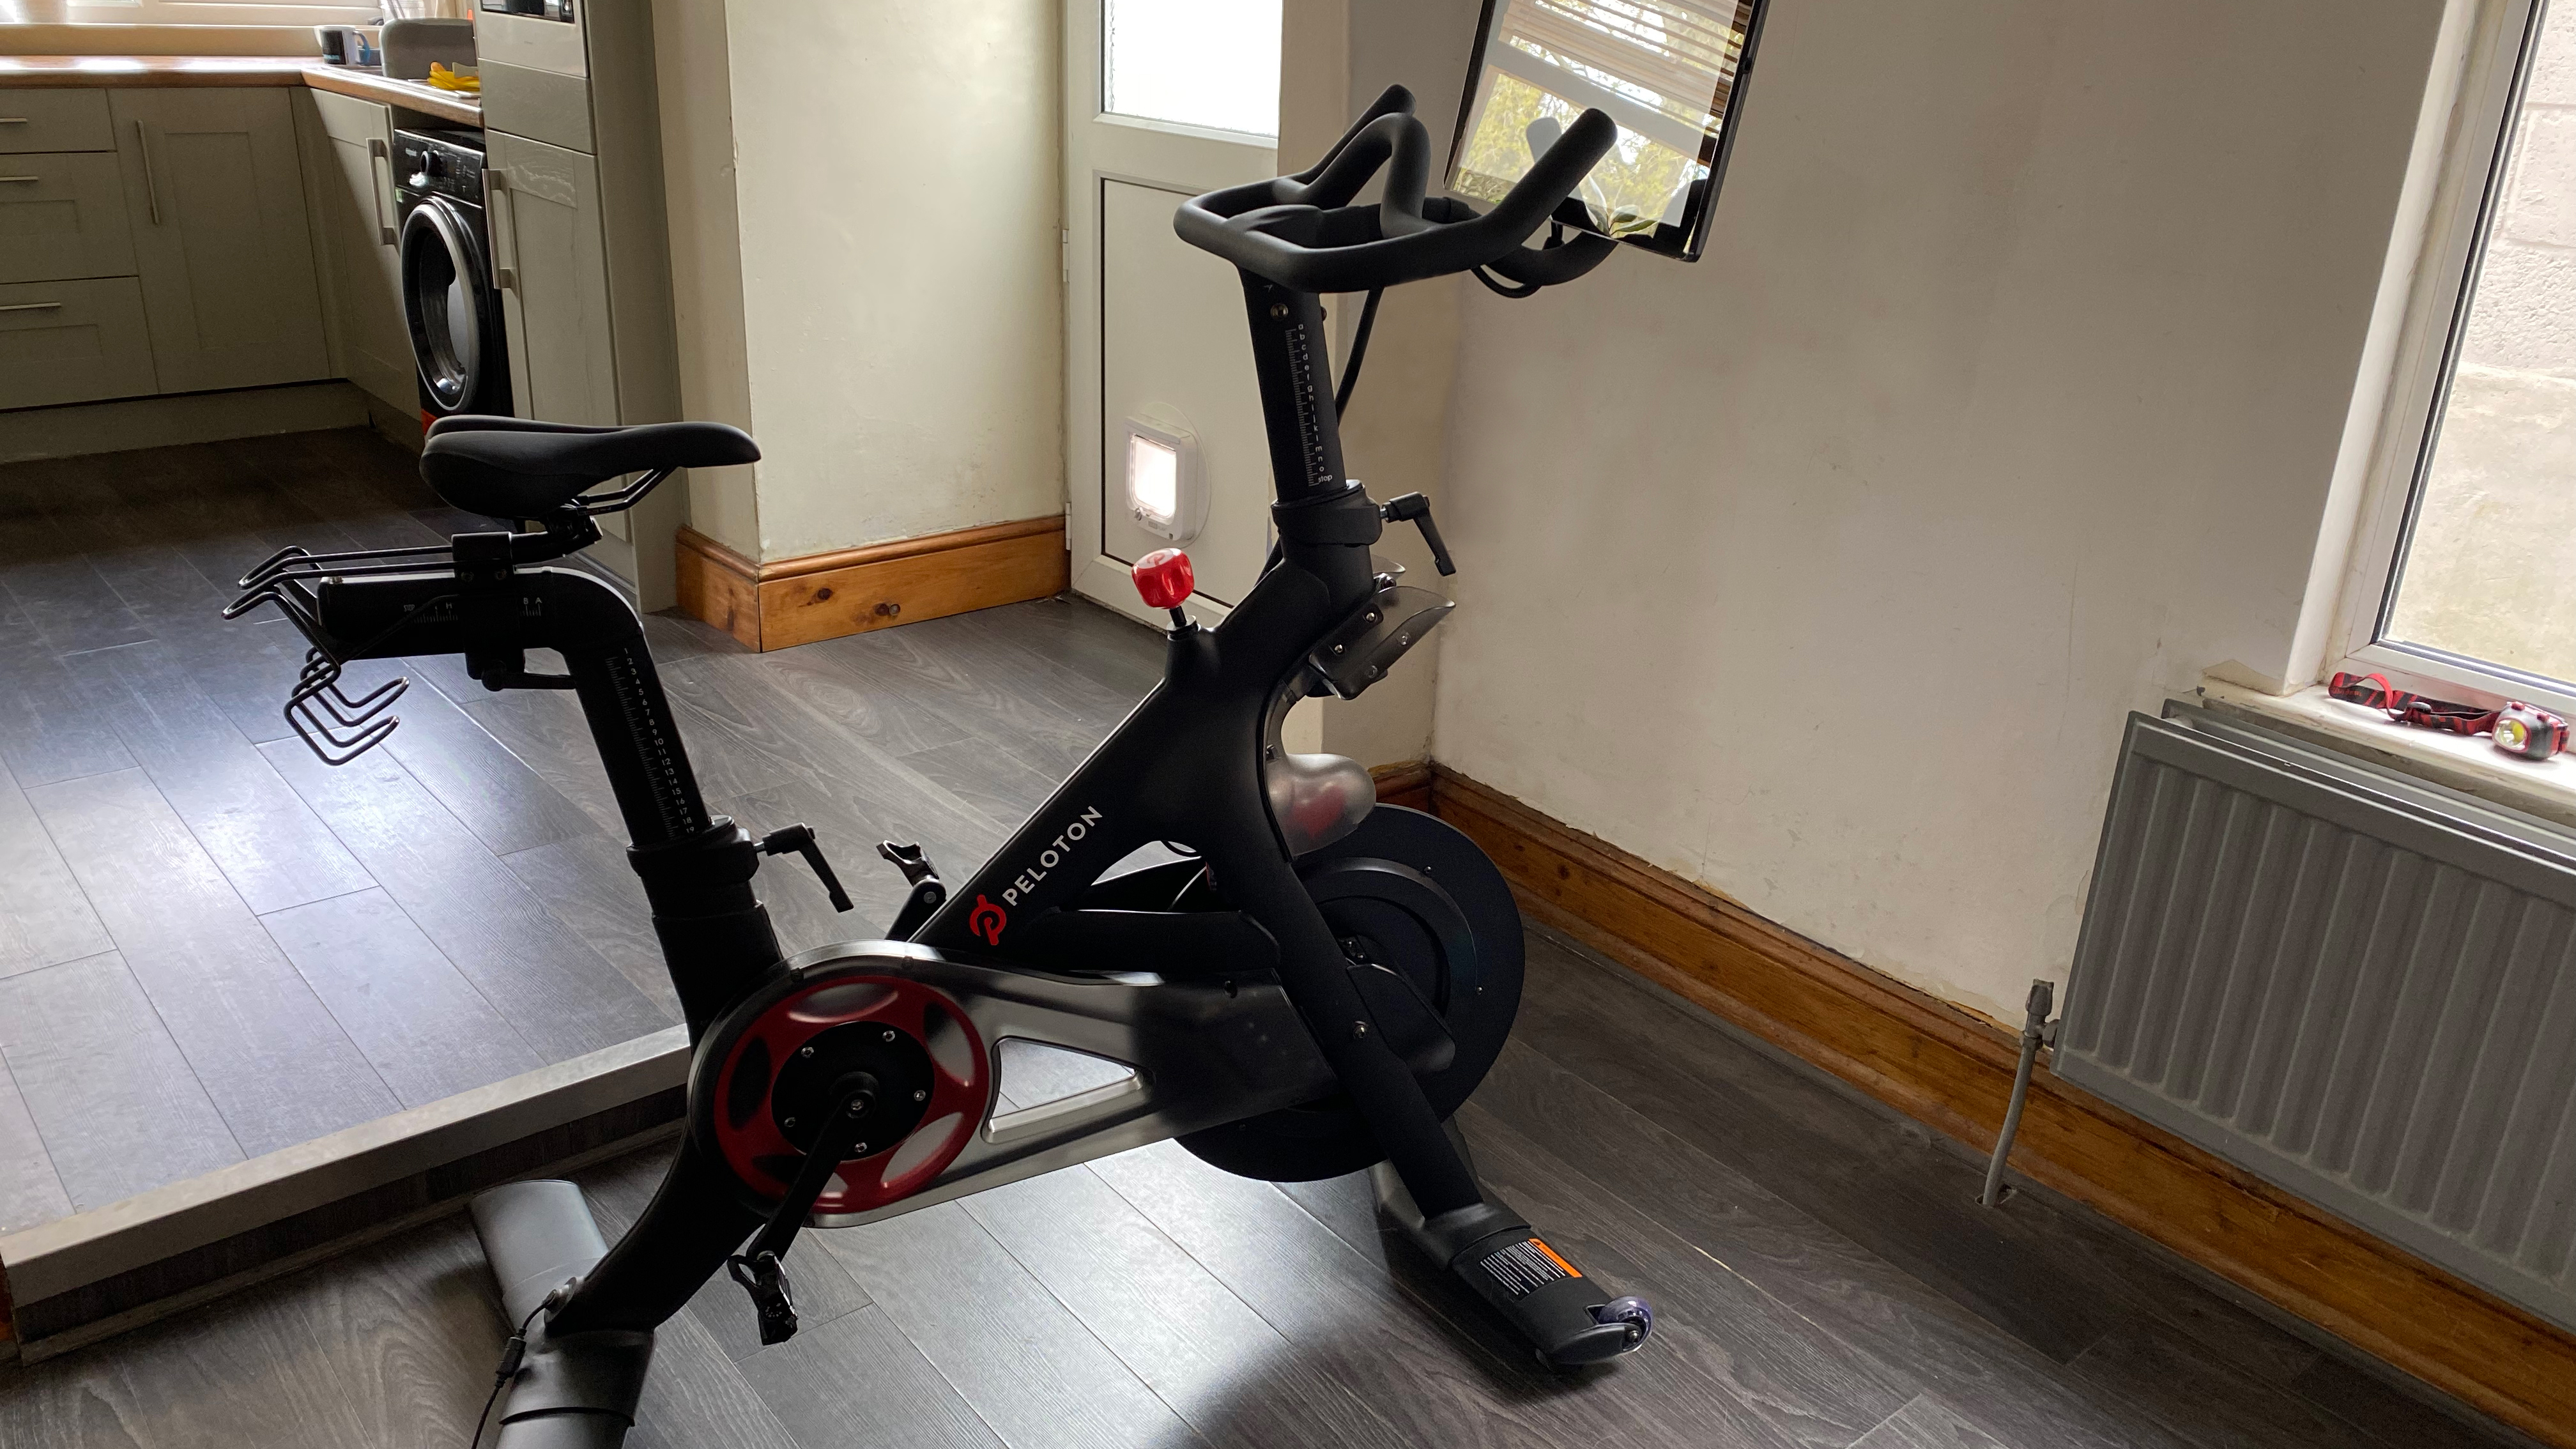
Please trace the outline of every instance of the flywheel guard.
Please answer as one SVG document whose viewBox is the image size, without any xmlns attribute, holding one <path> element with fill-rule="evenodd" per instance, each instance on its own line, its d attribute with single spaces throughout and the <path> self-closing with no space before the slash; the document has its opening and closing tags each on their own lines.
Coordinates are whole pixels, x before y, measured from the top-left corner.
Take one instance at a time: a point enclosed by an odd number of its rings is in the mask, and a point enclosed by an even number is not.
<svg viewBox="0 0 2576 1449">
<path fill-rule="evenodd" d="M 1444 1068 L 1418 1075 L 1435 1114 L 1445 1120 L 1470 1096 L 1498 1056 L 1514 1022 L 1522 988 L 1524 951 L 1520 915 L 1500 872 L 1475 844 L 1453 827 L 1421 811 L 1380 804 L 1352 834 L 1297 861 L 1300 874 L 1347 954 L 1398 971 L 1438 1013 L 1457 1049 Z M 1361 1170 L 1384 1157 L 1374 1138 L 1344 1097 L 1337 1094 L 1180 1137 L 1181 1145 L 1200 1158 L 1237 1175 L 1272 1181 L 1310 1181 Z"/>
</svg>

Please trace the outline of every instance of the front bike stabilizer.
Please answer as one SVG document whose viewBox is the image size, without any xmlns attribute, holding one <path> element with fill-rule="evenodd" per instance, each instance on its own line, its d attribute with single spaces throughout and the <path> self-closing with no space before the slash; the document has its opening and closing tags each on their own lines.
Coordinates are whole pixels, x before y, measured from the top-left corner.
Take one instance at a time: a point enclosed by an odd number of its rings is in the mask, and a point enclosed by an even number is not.
<svg viewBox="0 0 2576 1449">
<path fill-rule="evenodd" d="M 1572 1261 L 1541 1239 L 1524 1218 L 1486 1187 L 1479 1202 L 1426 1218 L 1391 1163 L 1381 1162 L 1370 1170 L 1379 1204 L 1420 1250 L 1466 1284 L 1509 1322 L 1545 1366 L 1566 1371 L 1610 1359 L 1640 1347 L 1652 1332 L 1653 1313 L 1645 1300 L 1631 1296 L 1606 1298 Z M 1473 1171 L 1464 1137 L 1452 1121 L 1447 1132 L 1462 1161 Z"/>
</svg>

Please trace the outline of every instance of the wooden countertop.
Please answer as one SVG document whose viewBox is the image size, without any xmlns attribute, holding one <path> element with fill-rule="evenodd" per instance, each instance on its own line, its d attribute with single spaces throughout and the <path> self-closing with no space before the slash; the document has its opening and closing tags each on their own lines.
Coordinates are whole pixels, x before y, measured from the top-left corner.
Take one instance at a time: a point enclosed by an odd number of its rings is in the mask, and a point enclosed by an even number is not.
<svg viewBox="0 0 2576 1449">
<path fill-rule="evenodd" d="M 457 124 L 481 126 L 479 99 L 433 88 L 423 83 L 388 79 L 377 72 L 330 65 L 308 57 L 151 56 L 0 56 L 0 88 L 88 88 L 304 85 L 402 107 Z"/>
</svg>

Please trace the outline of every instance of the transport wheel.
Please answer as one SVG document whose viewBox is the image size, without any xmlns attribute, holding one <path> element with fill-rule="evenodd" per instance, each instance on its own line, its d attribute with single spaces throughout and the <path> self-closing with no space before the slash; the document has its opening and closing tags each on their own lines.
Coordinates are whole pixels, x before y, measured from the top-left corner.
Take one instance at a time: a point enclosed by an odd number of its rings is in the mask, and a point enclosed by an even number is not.
<svg viewBox="0 0 2576 1449">
<path fill-rule="evenodd" d="M 1653 1328 L 1653 1312 L 1647 1300 L 1634 1296 L 1622 1296 L 1594 1309 L 1593 1316 L 1596 1323 L 1625 1323 L 1630 1335 L 1623 1352 L 1632 1352 L 1650 1336 Z"/>
<path fill-rule="evenodd" d="M 1501 1051 L 1516 1015 L 1523 978 L 1523 941 L 1520 915 L 1499 870 L 1467 836 L 1426 813 L 1381 803 L 1352 834 L 1299 860 L 1299 872 L 1348 956 L 1397 970 L 1438 1013 L 1457 1047 L 1447 1067 L 1418 1076 L 1434 1111 L 1444 1121 L 1469 1097 Z M 1335 1096 L 1180 1137 L 1183 1147 L 1200 1158 L 1237 1175 L 1272 1181 L 1307 1181 L 1339 1176 L 1368 1167 L 1385 1156 L 1346 1096 Z"/>
</svg>

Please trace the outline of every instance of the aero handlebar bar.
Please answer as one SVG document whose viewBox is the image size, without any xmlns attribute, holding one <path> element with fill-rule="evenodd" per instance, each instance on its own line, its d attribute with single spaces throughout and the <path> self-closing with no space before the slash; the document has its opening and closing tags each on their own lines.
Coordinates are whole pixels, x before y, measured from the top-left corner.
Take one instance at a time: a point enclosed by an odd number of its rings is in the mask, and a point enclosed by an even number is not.
<svg viewBox="0 0 2576 1449">
<path fill-rule="evenodd" d="M 1616 123 L 1599 110 L 1588 110 L 1567 128 L 1490 213 L 1481 215 L 1457 200 L 1426 197 L 1430 142 L 1406 88 L 1392 85 L 1319 163 L 1302 173 L 1233 187 L 1194 198 L 1180 207 L 1173 223 L 1180 237 L 1282 287 L 1310 293 L 1360 292 L 1486 266 L 1515 282 L 1549 284 L 1573 279 L 1604 260 L 1617 243 L 1588 233 L 1540 250 L 1522 245 L 1611 148 L 1617 137 Z M 1352 207 L 1348 201 L 1383 167 L 1388 172 L 1383 200 L 1373 207 Z"/>
</svg>

